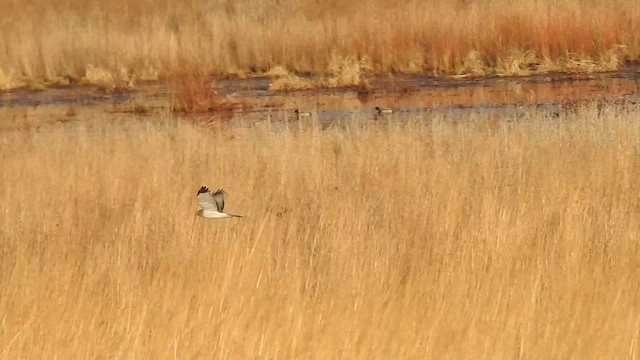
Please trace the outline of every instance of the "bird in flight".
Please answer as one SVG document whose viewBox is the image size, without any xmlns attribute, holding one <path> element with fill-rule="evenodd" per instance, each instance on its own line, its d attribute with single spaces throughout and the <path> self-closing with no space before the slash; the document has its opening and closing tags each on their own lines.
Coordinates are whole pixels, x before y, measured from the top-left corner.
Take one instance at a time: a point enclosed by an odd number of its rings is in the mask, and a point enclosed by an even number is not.
<svg viewBox="0 0 640 360">
<path fill-rule="evenodd" d="M 375 107 L 375 111 L 376 110 L 378 114 L 391 114 L 395 111 L 393 109 L 389 108 L 385 108 Z"/>
<path fill-rule="evenodd" d="M 212 218 L 217 219 L 235 217 L 241 217 L 243 216 L 228 214 L 223 212 L 224 208 L 224 198 L 225 190 L 219 189 L 212 194 L 206 186 L 202 186 L 197 193 L 197 199 L 200 209 L 196 213 L 196 215 L 206 218 Z"/>
<path fill-rule="evenodd" d="M 298 118 L 311 117 L 312 115 L 312 113 L 310 112 L 303 112 L 296 109 L 294 112 Z"/>
</svg>

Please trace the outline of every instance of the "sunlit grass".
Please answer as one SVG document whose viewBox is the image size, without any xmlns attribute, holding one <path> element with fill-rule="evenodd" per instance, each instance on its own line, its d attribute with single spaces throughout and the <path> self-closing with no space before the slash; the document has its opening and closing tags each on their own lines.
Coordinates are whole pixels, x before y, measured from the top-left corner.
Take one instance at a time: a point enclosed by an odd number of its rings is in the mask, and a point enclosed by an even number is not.
<svg viewBox="0 0 640 360">
<path fill-rule="evenodd" d="M 0 358 L 318 358 L 476 358 L 638 358 L 640 258 L 639 134 L 638 110 L 588 106 L 554 119 L 536 113 L 514 121 L 473 116 L 463 120 L 425 114 L 408 121 L 359 122 L 324 130 L 310 124 L 259 123 L 251 127 L 202 127 L 160 118 L 136 122 L 78 112 L 86 120 L 29 131 L 0 132 L 0 315 Z M 200 185 L 227 188 L 227 210 L 247 216 L 236 221 L 208 221 L 195 217 L 195 193 Z"/>
<path fill-rule="evenodd" d="M 522 75 L 552 71 L 589 72 L 617 70 L 621 65 L 638 61 L 640 52 L 640 11 L 634 0 L 618 0 L 606 2 L 570 0 L 560 4 L 553 0 L 531 1 L 480 0 L 466 1 L 411 1 L 400 3 L 384 0 L 366 0 L 358 2 L 297 0 L 271 1 L 159 1 L 133 2 L 118 0 L 91 2 L 75 0 L 35 1 L 24 2 L 0 0 L 3 16 L 0 28 L 0 89 L 24 86 L 39 89 L 48 84 L 90 83 L 108 87 L 129 88 L 143 81 L 169 78 L 190 68 L 215 76 L 244 76 L 266 73 L 275 68 L 285 68 L 289 74 L 317 76 L 316 86 L 351 86 L 360 83 L 366 75 L 398 73 L 465 76 L 504 75 Z M 274 88 L 286 89 L 301 83 L 290 78 L 275 84 Z"/>
</svg>

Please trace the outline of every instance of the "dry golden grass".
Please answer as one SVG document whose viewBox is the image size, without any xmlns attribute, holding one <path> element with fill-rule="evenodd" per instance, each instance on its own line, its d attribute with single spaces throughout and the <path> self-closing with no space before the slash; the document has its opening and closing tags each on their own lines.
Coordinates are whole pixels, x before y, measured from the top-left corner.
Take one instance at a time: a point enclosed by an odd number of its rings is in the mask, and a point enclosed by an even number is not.
<svg viewBox="0 0 640 360">
<path fill-rule="evenodd" d="M 370 86 L 369 82 L 362 76 L 366 68 L 366 61 L 358 61 L 343 59 L 335 59 L 329 63 L 328 72 L 328 77 L 303 78 L 290 73 L 282 73 L 282 68 L 278 67 L 271 71 L 267 72 L 268 76 L 277 78 L 269 85 L 269 90 L 274 91 L 302 90 L 324 88 L 337 88 L 356 87 L 367 90 Z"/>
<path fill-rule="evenodd" d="M 592 106 L 553 120 L 536 114 L 516 122 L 477 117 L 455 122 L 450 118 L 419 116 L 408 122 L 383 121 L 354 124 L 324 131 L 312 125 L 263 123 L 250 127 L 203 127 L 161 119 L 140 123 L 94 115 L 92 125 L 67 124 L 31 132 L 6 130 L 0 133 L 0 278 L 0 358 L 167 358 L 370 359 L 431 358 L 614 359 L 637 358 L 640 326 L 640 135 L 639 110 Z M 228 211 L 247 215 L 238 221 L 208 221 L 195 217 L 195 192 L 201 184 L 228 188 Z"/>
<path fill-rule="evenodd" d="M 294 74 L 308 74 L 335 80 L 335 87 L 344 81 L 349 87 L 355 82 L 349 76 L 362 72 L 383 74 L 390 73 L 428 74 L 461 76 L 520 75 L 550 71 L 589 72 L 615 70 L 623 64 L 640 60 L 640 10 L 635 0 L 615 0 L 606 2 L 570 0 L 559 3 L 553 0 L 531 1 L 527 0 L 419 1 L 362 0 L 358 2 L 302 0 L 242 0 L 184 1 L 180 0 L 132 2 L 124 0 L 92 1 L 77 0 L 27 1 L 0 0 L 3 16 L 0 27 L 0 89 L 28 86 L 38 88 L 43 84 L 94 83 L 128 88 L 140 81 L 168 78 L 188 66 L 211 75 L 243 75 L 259 74 L 281 67 Z M 342 62 L 350 64 L 336 76 L 335 65 Z"/>
</svg>

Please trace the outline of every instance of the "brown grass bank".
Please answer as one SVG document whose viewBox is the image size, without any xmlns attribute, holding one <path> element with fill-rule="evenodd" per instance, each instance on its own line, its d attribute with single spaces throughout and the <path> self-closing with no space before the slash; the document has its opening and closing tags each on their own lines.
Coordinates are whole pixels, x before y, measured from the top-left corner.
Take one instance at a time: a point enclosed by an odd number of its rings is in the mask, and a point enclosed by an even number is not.
<svg viewBox="0 0 640 360">
<path fill-rule="evenodd" d="M 323 131 L 313 126 L 263 124 L 250 128 L 205 128 L 163 120 L 145 123 L 113 123 L 106 117 L 92 126 L 53 127 L 50 131 L 0 133 L 0 142 L 0 315 L 0 358 L 210 358 L 396 358 L 541 359 L 637 358 L 640 323 L 640 247 L 640 160 L 638 111 L 589 107 L 560 120 L 535 117 L 511 124 L 477 117 L 458 124 L 446 118 L 420 118 L 404 124 L 380 122 Z M 205 221 L 195 218 L 195 192 L 201 184 L 228 189 L 227 209 L 248 216 L 238 221 Z"/>
<path fill-rule="evenodd" d="M 281 69 L 291 73 L 316 75 L 326 79 L 318 82 L 324 86 L 358 85 L 362 74 L 396 72 L 444 75 L 479 76 L 494 74 L 517 75 L 550 71 L 570 71 L 585 72 L 615 70 L 623 64 L 640 60 L 640 12 L 635 0 L 617 0 L 606 2 L 570 0 L 559 3 L 553 0 L 529 1 L 484 0 L 466 1 L 412 1 L 366 0 L 358 2 L 297 0 L 183 1 L 176 0 L 135 2 L 125 1 L 38 0 L 24 1 L 0 0 L 3 15 L 0 26 L 0 89 L 28 86 L 35 88 L 54 83 L 88 83 L 122 87 L 134 86 L 137 81 L 154 80 L 192 69 L 218 75 L 250 75 Z M 310 86 L 298 78 L 291 76 L 275 87 Z"/>
</svg>

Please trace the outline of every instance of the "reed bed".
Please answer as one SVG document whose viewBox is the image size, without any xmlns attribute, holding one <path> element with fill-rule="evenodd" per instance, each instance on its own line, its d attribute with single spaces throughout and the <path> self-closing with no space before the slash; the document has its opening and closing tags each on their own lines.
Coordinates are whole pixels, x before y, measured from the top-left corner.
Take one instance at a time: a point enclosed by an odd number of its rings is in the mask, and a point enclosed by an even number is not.
<svg viewBox="0 0 640 360">
<path fill-rule="evenodd" d="M 637 358 L 640 323 L 640 195 L 640 137 L 639 110 L 610 106 L 586 106 L 556 118 L 531 113 L 515 121 L 477 115 L 464 119 L 423 114 L 402 122 L 387 120 L 359 122 L 323 129 L 312 124 L 264 122 L 251 126 L 202 126 L 165 118 L 135 122 L 118 115 L 89 115 L 92 121 L 61 124 L 30 131 L 7 130 L 0 133 L 0 279 L 0 358 L 309 358 L 388 359 L 392 358 L 545 359 Z M 200 185 L 227 188 L 227 210 L 247 217 L 229 221 L 209 221 L 195 217 L 195 194 Z"/>
<path fill-rule="evenodd" d="M 494 0 L 455 1 L 444 0 L 395 2 L 387 0 L 366 0 L 358 2 L 297 0 L 181 1 L 175 0 L 134 2 L 126 1 L 36 0 L 24 1 L 0 0 L 3 16 L 0 27 L 0 89 L 23 87 L 38 89 L 53 84 L 95 84 L 109 88 L 128 89 L 143 81 L 162 80 L 189 71 L 203 72 L 212 76 L 247 76 L 278 73 L 281 78 L 272 89 L 318 86 L 341 87 L 362 84 L 367 75 L 400 73 L 445 76 L 523 75 L 555 71 L 578 72 L 612 71 L 640 60 L 640 9 L 633 0 L 601 2 L 578 0 L 558 1 Z M 306 80 L 299 75 L 313 75 L 317 80 Z"/>
</svg>

